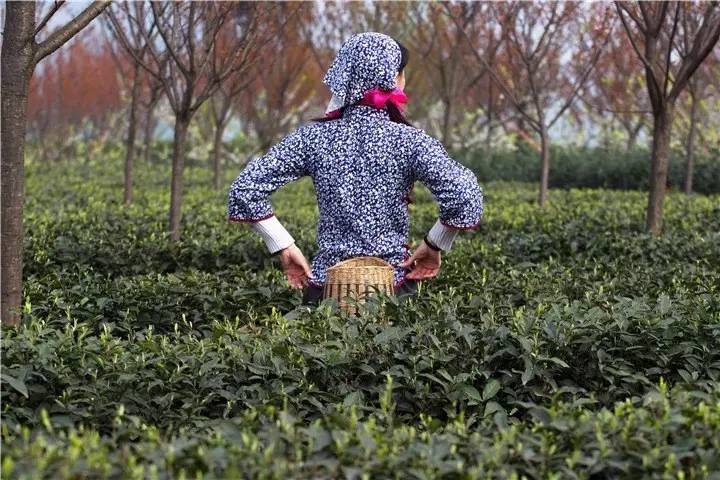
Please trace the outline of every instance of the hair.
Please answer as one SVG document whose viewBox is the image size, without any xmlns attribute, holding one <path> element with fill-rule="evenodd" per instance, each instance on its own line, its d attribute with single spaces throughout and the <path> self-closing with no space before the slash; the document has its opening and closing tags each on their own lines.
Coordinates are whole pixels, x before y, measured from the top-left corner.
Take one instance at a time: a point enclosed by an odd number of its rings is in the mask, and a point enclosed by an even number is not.
<svg viewBox="0 0 720 480">
<path fill-rule="evenodd" d="M 406 118 L 400 109 L 392 102 L 386 102 L 385 107 L 389 114 L 390 120 L 394 122 L 412 126 L 412 125 Z M 403 44 L 396 40 L 395 40 L 401 52 L 401 59 L 397 74 L 400 74 L 403 72 L 409 61 L 409 51 Z M 363 100 L 361 99 L 353 104 L 344 106 L 340 108 L 340 114 L 338 118 L 342 118 L 346 108 L 359 104 Z M 312 119 L 313 121 L 324 122 L 335 120 L 336 118 L 320 117 Z"/>
<path fill-rule="evenodd" d="M 395 40 L 399 47 L 401 52 L 401 62 L 398 70 L 398 74 L 403 72 L 405 67 L 407 66 L 409 59 L 409 52 L 407 48 L 401 43 L 399 41 Z"/>
</svg>

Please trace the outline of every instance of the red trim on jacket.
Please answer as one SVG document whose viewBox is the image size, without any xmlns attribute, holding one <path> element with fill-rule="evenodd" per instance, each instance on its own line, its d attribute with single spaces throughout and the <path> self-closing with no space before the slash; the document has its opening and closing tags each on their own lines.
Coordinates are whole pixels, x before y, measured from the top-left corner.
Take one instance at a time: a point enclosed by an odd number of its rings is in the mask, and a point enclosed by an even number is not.
<svg viewBox="0 0 720 480">
<path fill-rule="evenodd" d="M 476 230 L 480 228 L 481 221 L 479 221 L 475 224 L 471 226 L 460 227 L 447 224 L 441 220 L 441 224 L 446 227 L 451 229 L 458 230 Z"/>
<path fill-rule="evenodd" d="M 237 218 L 229 217 L 228 221 L 231 223 L 256 223 L 265 220 L 274 216 L 276 216 L 272 213 L 268 215 L 267 216 L 255 219 L 247 218 Z"/>
</svg>

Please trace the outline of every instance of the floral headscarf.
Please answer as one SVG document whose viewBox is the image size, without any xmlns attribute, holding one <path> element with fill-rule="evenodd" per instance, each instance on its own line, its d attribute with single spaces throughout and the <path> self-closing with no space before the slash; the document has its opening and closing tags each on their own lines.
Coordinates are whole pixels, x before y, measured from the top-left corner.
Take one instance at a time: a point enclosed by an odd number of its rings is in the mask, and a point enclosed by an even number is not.
<svg viewBox="0 0 720 480">
<path fill-rule="evenodd" d="M 374 88 L 390 91 L 396 88 L 395 80 L 401 61 L 401 49 L 395 40 L 384 34 L 373 32 L 366 32 L 352 36 L 344 42 L 322 81 L 329 87 L 333 95 L 326 112 L 334 111 L 344 106 L 352 104 L 362 99 L 365 93 Z"/>
</svg>

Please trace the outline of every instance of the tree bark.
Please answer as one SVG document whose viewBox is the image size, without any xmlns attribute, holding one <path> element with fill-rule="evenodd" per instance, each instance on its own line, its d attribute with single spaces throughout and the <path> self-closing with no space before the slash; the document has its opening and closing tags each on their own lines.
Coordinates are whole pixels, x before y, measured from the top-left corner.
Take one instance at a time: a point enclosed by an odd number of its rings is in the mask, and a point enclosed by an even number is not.
<svg viewBox="0 0 720 480">
<path fill-rule="evenodd" d="M 215 190 L 220 190 L 221 172 L 222 139 L 226 123 L 224 119 L 218 123 L 215 129 L 215 133 L 213 149 L 213 183 Z"/>
<path fill-rule="evenodd" d="M 106 8 L 110 4 L 110 0 L 103 0 L 101 1 L 95 1 L 85 8 L 82 12 L 49 35 L 46 39 L 36 46 L 34 61 L 36 64 L 59 48 L 75 35 L 82 30 Z"/>
<path fill-rule="evenodd" d="M 493 125 L 494 104 L 493 102 L 494 94 L 493 87 L 495 82 L 490 81 L 488 84 L 488 97 L 487 120 L 487 129 L 485 141 L 485 156 L 490 157 L 491 153 L 492 137 L 494 132 Z"/>
<path fill-rule="evenodd" d="M 136 149 L 135 145 L 136 129 L 137 126 L 136 117 L 139 89 L 141 84 L 140 75 L 140 65 L 136 62 L 134 66 L 134 73 L 133 84 L 128 122 L 128 128 L 126 144 L 125 170 L 124 187 L 124 203 L 127 207 L 132 203 L 133 197 L 133 185 L 134 161 Z"/>
<path fill-rule="evenodd" d="M 91 159 L 91 142 L 93 135 L 88 131 L 87 122 L 85 122 L 82 126 L 83 131 L 82 135 L 85 148 L 85 165 L 89 166 Z M 88 169 L 86 168 L 84 172 L 85 176 L 86 180 L 87 178 Z"/>
<path fill-rule="evenodd" d="M 638 122 L 633 126 L 631 128 L 627 129 L 628 137 L 626 144 L 626 152 L 630 152 L 636 146 L 638 137 L 640 132 L 642 128 L 642 122 Z"/>
<path fill-rule="evenodd" d="M 35 45 L 33 40 L 35 25 L 35 2 L 7 2 L 1 58 L 1 88 L 2 92 L 1 111 L 1 128 L 2 136 L 1 147 L 2 163 L 1 167 L 2 201 L 1 213 L 2 217 L 1 248 L 2 261 L 1 272 L 1 321 L 6 324 L 19 325 L 21 317 L 24 231 L 23 226 L 24 182 L 24 157 L 27 107 L 29 84 L 34 67 Z"/>
<path fill-rule="evenodd" d="M 686 146 L 686 167 L 684 187 L 684 193 L 689 196 L 693 190 L 694 158 L 694 143 L 696 134 L 697 112 L 697 99 L 695 94 L 691 91 L 690 95 L 691 99 L 690 122 L 688 136 Z"/>
<path fill-rule="evenodd" d="M 147 107 L 145 111 L 144 134 L 144 139 L 143 154 L 144 160 L 146 164 L 150 164 L 151 157 L 152 139 L 155 127 L 155 123 L 153 114 L 154 112 L 154 105 Z"/>
<path fill-rule="evenodd" d="M 654 112 L 653 137 L 651 158 L 650 187 L 646 220 L 646 229 L 655 235 L 659 235 L 662 231 L 662 224 L 663 206 L 667 182 L 669 150 L 672 123 L 674 115 L 674 105 L 667 102 L 663 108 L 658 109 Z"/>
<path fill-rule="evenodd" d="M 2 262 L 0 268 L 0 322 L 17 325 L 21 320 L 23 256 L 24 159 L 28 93 L 30 80 L 37 62 L 53 52 L 81 30 L 107 6 L 108 2 L 94 2 L 77 16 L 55 31 L 39 45 L 35 40 L 35 24 L 36 2 L 13 2 L 6 2 L 5 19 L 1 57 L 0 88 L 2 95 L 0 110 L 0 129 L 2 136 L 0 143 L 0 153 L 2 158 L 1 173 L 0 215 L 2 216 L 0 237 Z"/>
<path fill-rule="evenodd" d="M 540 183 L 539 204 L 541 208 L 545 207 L 547 202 L 548 192 L 549 176 L 550 160 L 549 141 L 547 129 L 543 126 L 540 133 L 541 145 L 541 174 Z"/>
<path fill-rule="evenodd" d="M 171 185 L 171 202 L 169 218 L 169 231 L 171 241 L 179 241 L 181 232 L 182 205 L 183 199 L 183 180 L 186 149 L 186 140 L 190 119 L 190 114 L 177 114 L 176 119 L 174 133 L 174 144 Z"/>
<path fill-rule="evenodd" d="M 448 145 L 450 138 L 450 125 L 452 104 L 452 100 L 448 98 L 443 100 L 444 106 L 442 129 L 442 142 L 444 145 Z"/>
</svg>

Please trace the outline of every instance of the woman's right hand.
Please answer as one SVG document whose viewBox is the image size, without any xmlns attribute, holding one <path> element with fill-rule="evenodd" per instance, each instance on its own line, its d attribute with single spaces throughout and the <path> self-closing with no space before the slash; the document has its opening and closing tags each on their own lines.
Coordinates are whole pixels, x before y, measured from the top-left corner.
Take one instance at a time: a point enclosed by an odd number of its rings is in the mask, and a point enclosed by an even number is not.
<svg viewBox="0 0 720 480">
<path fill-rule="evenodd" d="M 292 288 L 301 288 L 307 285 L 309 280 L 312 276 L 310 267 L 301 250 L 294 244 L 293 244 L 279 252 L 279 255 L 283 269 L 287 277 L 289 283 Z"/>
<path fill-rule="evenodd" d="M 438 275 L 441 263 L 441 252 L 430 248 L 424 241 L 405 262 L 399 264 L 403 267 L 412 269 L 406 276 L 406 278 L 416 280 L 422 280 L 435 277 Z"/>
</svg>

